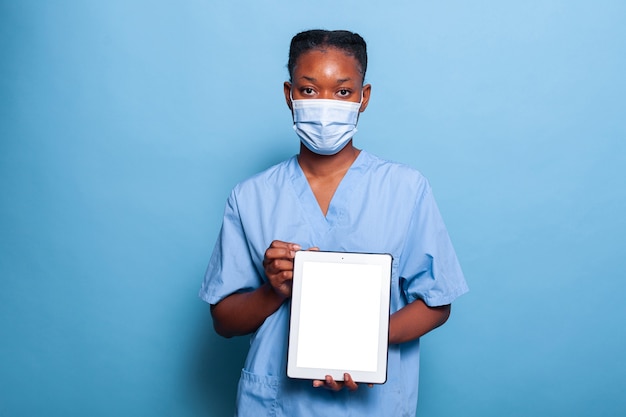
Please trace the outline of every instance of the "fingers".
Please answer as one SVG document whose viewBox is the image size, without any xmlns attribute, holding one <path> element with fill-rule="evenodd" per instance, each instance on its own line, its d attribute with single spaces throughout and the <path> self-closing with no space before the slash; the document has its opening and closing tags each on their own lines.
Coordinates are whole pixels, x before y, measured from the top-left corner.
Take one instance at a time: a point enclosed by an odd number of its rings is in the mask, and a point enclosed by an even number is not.
<svg viewBox="0 0 626 417">
<path fill-rule="evenodd" d="M 293 268 L 293 260 L 295 256 L 295 252 L 301 249 L 299 245 L 292 243 L 277 241 L 273 241 L 270 246 L 266 251 L 264 257 L 263 264 L 266 270 L 269 268 L 275 271 L 279 271 Z M 281 262 L 286 261 L 288 262 Z"/>
<path fill-rule="evenodd" d="M 321 387 L 334 391 L 338 391 L 342 389 L 344 384 L 341 382 L 335 381 L 330 375 L 326 375 L 325 379 L 323 380 L 314 380 L 313 382 L 313 386 L 317 388 Z"/>
<path fill-rule="evenodd" d="M 295 243 L 287 242 L 276 240 L 275 240 L 269 245 L 271 246 L 267 249 L 284 249 L 292 251 L 296 251 L 301 249 L 300 245 L 299 245 Z M 295 253 L 291 255 L 293 256 Z"/>
<path fill-rule="evenodd" d="M 334 391 L 340 391 L 344 387 L 351 391 L 356 391 L 358 388 L 358 384 L 355 382 L 353 380 L 349 373 L 344 373 L 344 381 L 335 381 L 330 375 L 326 375 L 324 380 L 313 380 L 313 386 L 317 388 L 322 387 Z"/>
<path fill-rule="evenodd" d="M 293 261 L 285 259 L 276 259 L 271 261 L 267 261 L 264 266 L 265 271 L 269 278 L 271 276 L 276 276 L 276 278 L 281 278 L 282 280 L 291 279 L 294 265 Z"/>
<path fill-rule="evenodd" d="M 293 275 L 293 260 L 295 256 L 295 252 L 301 249 L 300 245 L 276 240 L 271 243 L 269 248 L 266 250 L 263 262 L 265 272 L 272 287 L 276 293 L 285 298 L 291 296 L 291 282 Z"/>
<path fill-rule="evenodd" d="M 264 270 L 269 282 L 275 293 L 285 299 L 291 296 L 292 283 L 295 253 L 303 248 L 295 243 L 274 240 L 267 249 L 264 255 L 263 264 Z M 312 247 L 307 250 L 319 251 L 319 247 Z"/>
<path fill-rule="evenodd" d="M 352 379 L 351 375 L 348 373 L 344 373 L 344 384 L 350 391 L 354 391 L 358 389 L 358 385 Z"/>
<path fill-rule="evenodd" d="M 325 382 L 326 381 L 320 380 L 314 380 L 313 383 L 313 387 L 318 388 L 324 386 Z"/>
<path fill-rule="evenodd" d="M 343 384 L 339 382 L 334 380 L 330 375 L 327 375 L 325 379 L 324 384 L 326 388 L 334 391 L 338 391 L 342 389 L 343 388 Z"/>
<path fill-rule="evenodd" d="M 263 263 L 265 267 L 270 264 L 276 260 L 281 259 L 293 260 L 295 256 L 295 252 L 301 249 L 300 245 L 293 243 L 284 242 L 275 240 L 271 243 L 270 247 L 266 250 L 264 259 Z"/>
</svg>

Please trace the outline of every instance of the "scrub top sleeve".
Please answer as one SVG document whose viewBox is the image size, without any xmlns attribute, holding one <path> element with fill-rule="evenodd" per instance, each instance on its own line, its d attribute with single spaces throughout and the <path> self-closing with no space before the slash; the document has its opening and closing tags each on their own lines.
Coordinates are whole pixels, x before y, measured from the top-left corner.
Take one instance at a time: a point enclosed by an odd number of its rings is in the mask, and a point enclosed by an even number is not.
<svg viewBox="0 0 626 417">
<path fill-rule="evenodd" d="M 216 243 L 198 297 L 211 304 L 216 304 L 224 298 L 234 293 L 253 290 L 261 285 L 262 281 L 252 261 L 245 233 L 240 218 L 235 192 L 233 191 L 227 201 L 224 213 L 223 223 Z"/>
<path fill-rule="evenodd" d="M 419 299 L 423 300 L 427 305 L 432 307 L 450 304 L 454 299 L 468 291 L 466 283 L 446 228 L 431 191 L 430 187 L 427 183 L 421 195 L 417 200 L 412 215 L 407 238 L 405 243 L 400 262 L 400 281 L 405 297 L 409 303 Z"/>
</svg>

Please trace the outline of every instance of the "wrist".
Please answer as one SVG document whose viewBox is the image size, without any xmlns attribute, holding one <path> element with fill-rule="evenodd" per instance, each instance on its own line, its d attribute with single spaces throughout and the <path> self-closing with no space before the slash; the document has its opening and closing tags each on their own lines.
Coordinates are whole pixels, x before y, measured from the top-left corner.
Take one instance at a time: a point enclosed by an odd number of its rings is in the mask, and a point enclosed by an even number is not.
<svg viewBox="0 0 626 417">
<path fill-rule="evenodd" d="M 273 304 L 280 306 L 289 296 L 279 292 L 276 288 L 272 286 L 270 282 L 266 282 L 261 288 L 268 303 Z"/>
</svg>

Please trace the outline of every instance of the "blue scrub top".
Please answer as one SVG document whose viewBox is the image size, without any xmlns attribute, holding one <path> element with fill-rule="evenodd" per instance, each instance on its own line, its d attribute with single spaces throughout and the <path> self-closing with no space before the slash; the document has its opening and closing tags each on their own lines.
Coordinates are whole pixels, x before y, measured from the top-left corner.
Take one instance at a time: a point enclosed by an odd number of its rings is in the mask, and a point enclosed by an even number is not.
<svg viewBox="0 0 626 417">
<path fill-rule="evenodd" d="M 332 199 L 325 217 L 295 156 L 237 185 L 228 198 L 221 230 L 199 296 L 212 305 L 231 294 L 255 289 L 267 281 L 262 264 L 264 253 L 274 239 L 296 243 L 304 248 L 318 247 L 322 250 L 392 254 L 391 313 L 419 298 L 430 306 L 446 305 L 468 290 L 454 250 L 427 181 L 419 172 L 407 166 L 383 160 L 362 150 L 341 182 Z M 419 361 L 419 340 L 389 347 L 387 383 L 370 388 L 362 387 L 355 392 L 333 392 L 320 388 L 313 388 L 311 381 L 289 379 L 286 375 L 286 357 L 290 302 L 286 302 L 252 335 L 250 348 L 240 380 L 237 397 L 237 415 L 244 416 L 414 416 L 417 400 Z"/>
</svg>

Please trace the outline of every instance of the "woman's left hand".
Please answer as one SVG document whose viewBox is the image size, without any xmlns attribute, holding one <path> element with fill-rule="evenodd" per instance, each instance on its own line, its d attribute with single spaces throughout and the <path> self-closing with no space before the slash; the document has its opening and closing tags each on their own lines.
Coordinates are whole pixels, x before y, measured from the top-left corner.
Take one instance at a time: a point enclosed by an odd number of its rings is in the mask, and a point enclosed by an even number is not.
<svg viewBox="0 0 626 417">
<path fill-rule="evenodd" d="M 358 384 L 354 381 L 349 373 L 344 373 L 344 381 L 335 381 L 330 375 L 326 375 L 325 380 L 313 380 L 313 386 L 317 388 L 322 387 L 334 391 L 339 391 L 345 387 L 351 391 L 356 391 L 358 388 Z M 369 387 L 372 388 L 374 384 L 368 384 Z"/>
</svg>

